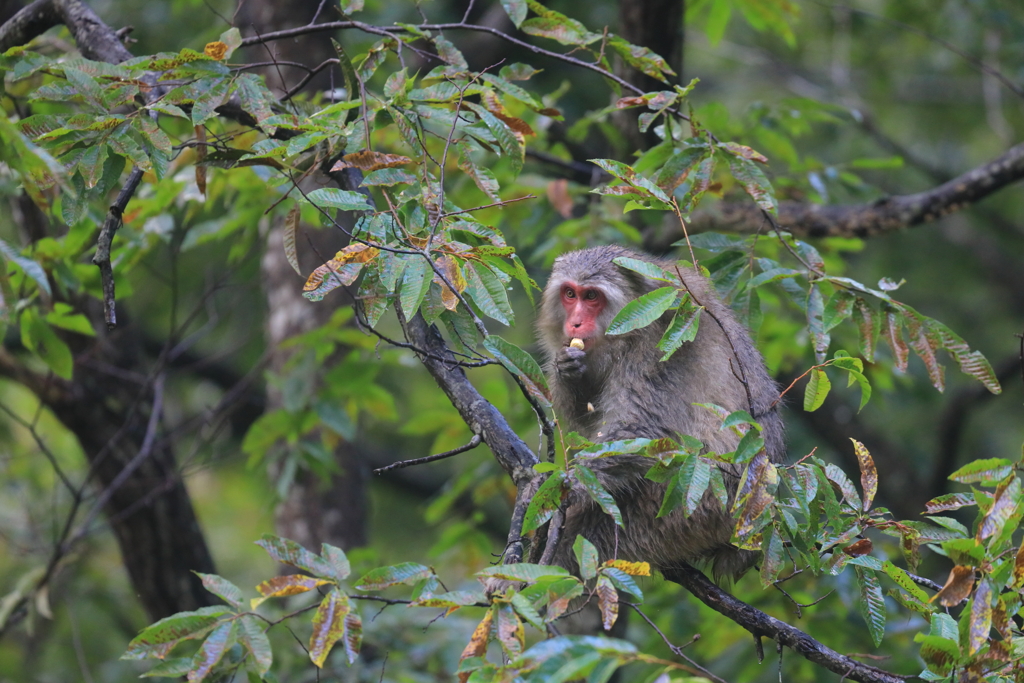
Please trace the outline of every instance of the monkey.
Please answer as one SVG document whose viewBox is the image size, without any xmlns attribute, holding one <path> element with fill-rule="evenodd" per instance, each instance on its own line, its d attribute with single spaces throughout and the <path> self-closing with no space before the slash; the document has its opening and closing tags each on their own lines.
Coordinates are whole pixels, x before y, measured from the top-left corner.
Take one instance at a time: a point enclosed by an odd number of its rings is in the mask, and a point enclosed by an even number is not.
<svg viewBox="0 0 1024 683">
<path fill-rule="evenodd" d="M 720 430 L 721 419 L 696 403 L 715 403 L 730 412 L 745 409 L 760 423 L 768 457 L 773 463 L 784 460 L 783 424 L 777 408 L 779 390 L 745 328 L 716 294 L 712 283 L 692 268 L 664 261 L 618 246 L 602 246 L 568 253 L 557 258 L 542 296 L 537 323 L 539 342 L 548 359 L 544 367 L 551 391 L 553 407 L 563 431 L 574 431 L 595 443 L 642 437 L 654 439 L 690 435 L 702 441 L 707 452 L 726 453 L 735 450 L 739 437 L 729 429 Z M 649 561 L 656 570 L 671 568 L 684 562 L 710 566 L 716 580 L 737 578 L 754 564 L 758 553 L 730 545 L 734 519 L 709 490 L 688 519 L 680 508 L 657 519 L 666 486 L 644 478 L 654 461 L 644 455 L 620 455 L 590 460 L 586 463 L 617 502 L 626 528 L 617 528 L 613 520 L 578 486 L 569 493 L 563 527 L 551 563 L 578 572 L 571 546 L 579 533 L 596 546 L 601 560 Z M 614 264 L 617 256 L 645 260 L 678 274 L 696 306 L 703 307 L 695 340 L 683 344 L 667 361 L 660 361 L 663 354 L 656 346 L 671 319 L 671 311 L 646 327 L 619 335 L 606 335 L 609 323 L 628 302 L 667 284 Z M 721 465 L 731 504 L 743 466 Z"/>
</svg>

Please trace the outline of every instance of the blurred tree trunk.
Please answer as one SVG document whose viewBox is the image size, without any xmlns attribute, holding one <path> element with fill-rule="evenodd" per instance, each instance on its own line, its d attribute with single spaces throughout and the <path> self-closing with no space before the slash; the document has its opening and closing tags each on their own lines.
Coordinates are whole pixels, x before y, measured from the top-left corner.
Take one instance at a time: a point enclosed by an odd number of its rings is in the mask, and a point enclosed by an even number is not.
<svg viewBox="0 0 1024 683">
<path fill-rule="evenodd" d="M 619 0 L 619 25 L 615 31 L 629 42 L 648 48 L 664 58 L 677 75 L 668 85 L 620 62 L 616 69 L 618 75 L 645 92 L 671 89 L 671 84 L 678 83 L 682 77 L 683 62 L 684 32 L 683 20 L 686 0 Z M 621 120 L 621 129 L 626 132 L 630 150 L 645 149 L 657 143 L 658 139 L 652 132 L 640 133 L 637 127 L 637 117 L 643 109 L 631 109 L 619 113 Z"/>
<path fill-rule="evenodd" d="M 316 551 L 323 541 L 346 549 L 366 544 L 366 507 L 367 465 L 352 444 L 341 442 L 333 449 L 337 470 L 326 482 L 316 473 L 304 468 L 298 470 L 276 512 L 275 522 L 277 533 Z M 323 326 L 340 306 L 349 304 L 341 290 L 315 305 L 301 296 L 302 280 L 287 262 L 283 246 L 283 221 L 278 221 L 271 229 L 261 266 L 268 307 L 267 322 L 267 340 L 271 353 L 269 368 L 271 372 L 280 372 L 291 356 L 292 351 L 279 349 L 281 342 L 292 336 Z M 280 3 L 271 0 L 257 0 L 244 3 L 238 26 L 245 33 L 252 27 L 262 33 L 309 23 L 321 5 L 320 0 Z M 302 226 L 296 238 L 302 269 L 307 273 L 345 246 L 349 240 L 342 232 L 328 228 L 310 229 Z M 273 44 L 273 59 L 304 63 L 313 67 L 335 56 L 329 34 L 319 33 L 303 37 L 302 41 L 278 41 Z M 263 70 L 269 86 L 285 93 L 306 74 L 302 70 L 271 67 Z M 324 69 L 306 86 L 307 90 L 336 88 L 331 76 L 336 70 Z M 282 391 L 268 385 L 267 410 L 275 410 L 283 406 Z M 265 47 L 248 55 L 254 61 L 268 61 Z M 275 466 L 270 474 L 275 478 L 282 476 L 283 467 Z M 321 15 L 317 21 L 335 20 L 336 16 Z M 332 12 L 331 5 L 324 5 L 323 12 Z"/>
</svg>

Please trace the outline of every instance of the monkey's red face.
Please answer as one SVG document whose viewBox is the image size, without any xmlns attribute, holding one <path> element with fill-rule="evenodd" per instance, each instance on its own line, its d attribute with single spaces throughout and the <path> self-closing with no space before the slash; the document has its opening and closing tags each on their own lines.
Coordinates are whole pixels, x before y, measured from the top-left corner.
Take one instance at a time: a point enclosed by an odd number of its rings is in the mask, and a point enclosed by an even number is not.
<svg viewBox="0 0 1024 683">
<path fill-rule="evenodd" d="M 599 288 L 580 286 L 573 282 L 567 281 L 562 284 L 561 295 L 561 301 L 566 313 L 564 328 L 565 335 L 571 339 L 581 339 L 586 340 L 599 335 L 601 331 L 598 322 L 598 317 L 606 305 L 607 301 L 605 295 Z"/>
</svg>

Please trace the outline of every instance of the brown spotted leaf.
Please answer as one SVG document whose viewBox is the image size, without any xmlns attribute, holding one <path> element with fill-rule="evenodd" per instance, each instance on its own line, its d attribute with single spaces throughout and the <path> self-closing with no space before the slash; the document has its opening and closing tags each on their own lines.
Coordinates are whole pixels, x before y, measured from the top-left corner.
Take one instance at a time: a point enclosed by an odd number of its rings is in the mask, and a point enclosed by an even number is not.
<svg viewBox="0 0 1024 683">
<path fill-rule="evenodd" d="M 882 335 L 892 350 L 896 368 L 901 372 L 906 372 L 909 350 L 902 333 L 903 318 L 895 308 L 885 305 L 882 312 Z"/>
<path fill-rule="evenodd" d="M 956 565 L 952 569 L 943 588 L 932 597 L 930 601 L 938 601 L 941 606 L 948 607 L 955 606 L 967 599 L 973 589 L 975 577 L 975 571 L 973 567 L 961 565 Z"/>
<path fill-rule="evenodd" d="M 351 609 L 348 596 L 337 589 L 333 589 L 325 596 L 313 616 L 312 627 L 308 650 L 311 661 L 319 668 L 323 668 L 326 659 L 334 645 L 344 635 L 345 627 L 345 619 Z"/>
<path fill-rule="evenodd" d="M 739 157 L 764 164 L 768 164 L 768 158 L 750 147 L 731 142 L 724 142 L 718 146 L 733 155 Z"/>
<path fill-rule="evenodd" d="M 981 649 L 988 641 L 992 623 L 992 607 L 991 602 L 993 589 L 987 578 L 982 578 L 979 582 L 975 592 L 971 609 L 969 633 L 968 639 L 969 645 L 969 653 L 973 655 Z"/>
<path fill-rule="evenodd" d="M 251 599 L 251 607 L 254 609 L 268 598 L 283 597 L 300 594 L 313 590 L 319 586 L 332 584 L 332 581 L 296 574 L 273 577 L 257 585 L 256 589 L 262 597 Z"/>
<path fill-rule="evenodd" d="M 874 362 L 877 337 L 879 333 L 879 328 L 876 311 L 862 298 L 858 297 L 855 302 L 855 306 L 857 313 L 856 321 L 860 335 L 860 348 L 862 356 L 869 362 Z"/>
<path fill-rule="evenodd" d="M 206 44 L 204 48 L 204 53 L 211 58 L 218 61 L 223 59 L 227 54 L 228 50 L 228 46 L 224 43 L 220 41 L 215 41 Z"/>
<path fill-rule="evenodd" d="M 610 630 L 617 620 L 619 611 L 618 594 L 610 578 L 603 574 L 598 577 L 595 588 L 595 592 L 598 598 L 598 604 L 602 617 L 602 626 L 606 631 Z"/>
<path fill-rule="evenodd" d="M 440 276 L 435 275 L 434 279 L 441 287 L 442 303 L 447 310 L 454 311 L 458 305 L 459 299 L 449 286 L 448 282 L 460 293 L 465 290 L 467 283 L 455 258 L 449 254 L 435 260 L 435 265 L 447 281 L 443 281 Z"/>
<path fill-rule="evenodd" d="M 192 667 L 187 674 L 187 680 L 191 682 L 201 681 L 205 679 L 222 658 L 227 650 L 235 643 L 236 621 L 232 619 L 217 626 L 204 641 L 192 659 Z"/>
<path fill-rule="evenodd" d="M 978 528 L 976 538 L 978 542 L 997 534 L 1002 531 L 1007 523 L 1013 516 L 1017 508 L 1020 496 L 1021 486 L 1019 479 L 1016 475 L 1012 475 L 998 485 L 993 495 L 993 500 L 990 508 Z"/>
<path fill-rule="evenodd" d="M 331 171 L 338 171 L 348 168 L 357 168 L 365 172 L 374 171 L 380 169 L 397 167 L 412 163 L 412 159 L 401 155 L 380 153 L 370 150 L 363 150 L 345 155 L 331 167 Z"/>
<path fill-rule="evenodd" d="M 861 474 L 861 484 L 863 495 L 863 509 L 866 513 L 870 509 L 878 487 L 878 475 L 876 467 L 868 450 L 862 443 L 851 438 L 853 443 L 860 468 Z"/>
<path fill-rule="evenodd" d="M 940 512 L 951 511 L 967 506 L 976 504 L 973 493 L 952 493 L 939 496 L 925 503 L 927 514 L 936 514 Z"/>
<path fill-rule="evenodd" d="M 474 657 L 482 657 L 486 652 L 486 648 L 491 632 L 494 617 L 495 607 L 491 607 L 486 613 L 475 629 L 470 640 L 465 647 L 460 657 L 460 662 L 466 659 Z M 472 672 L 462 672 L 458 674 L 459 679 L 459 683 L 466 683 Z"/>
<path fill-rule="evenodd" d="M 941 339 L 926 325 L 914 316 L 910 314 L 907 318 L 908 324 L 908 333 L 912 347 L 924 363 L 933 386 L 940 392 L 944 391 L 945 386 L 944 367 L 939 361 L 937 355 L 938 349 L 942 347 Z"/>
<path fill-rule="evenodd" d="M 525 635 L 523 622 L 515 611 L 511 604 L 497 604 L 497 638 L 506 654 L 513 658 L 521 655 L 524 645 Z"/>
</svg>

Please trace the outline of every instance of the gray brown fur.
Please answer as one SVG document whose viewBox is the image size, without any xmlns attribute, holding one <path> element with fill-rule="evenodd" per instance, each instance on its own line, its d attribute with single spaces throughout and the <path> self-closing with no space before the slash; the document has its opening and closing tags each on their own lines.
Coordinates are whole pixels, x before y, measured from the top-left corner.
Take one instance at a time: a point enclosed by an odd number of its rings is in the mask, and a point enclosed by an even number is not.
<svg viewBox="0 0 1024 683">
<path fill-rule="evenodd" d="M 660 261 L 615 245 L 567 253 L 557 259 L 543 296 L 538 324 L 539 338 L 549 358 L 545 368 L 552 390 L 554 405 L 563 432 L 575 431 L 595 442 L 641 437 L 658 438 L 688 434 L 703 441 L 708 451 L 724 453 L 734 450 L 739 438 L 730 430 L 719 430 L 720 418 L 693 403 L 715 403 L 730 411 L 747 410 L 761 423 L 768 455 L 775 463 L 784 459 L 783 424 L 775 406 L 779 391 L 743 325 L 717 296 L 711 283 L 692 269 L 680 269 L 684 284 L 703 307 L 697 337 L 684 345 L 665 363 L 656 347 L 671 317 L 670 312 L 646 328 L 587 342 L 587 351 L 571 348 L 563 328 L 565 314 L 561 302 L 562 282 L 574 281 L 581 286 L 600 286 L 609 302 L 599 317 L 602 333 L 616 313 L 632 299 L 665 285 L 613 264 L 613 258 L 624 256 L 646 260 L 675 271 L 674 262 Z M 734 520 L 708 492 L 697 510 L 687 520 L 680 509 L 658 520 L 657 516 L 666 486 L 643 478 L 653 461 L 643 456 L 616 456 L 587 463 L 618 502 L 626 527 L 620 529 L 583 491 L 573 490 L 566 514 L 566 523 L 553 563 L 576 571 L 571 545 L 579 533 L 596 545 L 602 560 L 613 558 L 648 562 L 662 570 L 684 562 L 711 564 L 715 577 L 738 576 L 756 562 L 756 553 L 729 545 Z M 731 496 L 736 487 L 739 468 L 724 473 Z M 749 395 L 735 375 L 746 377 Z"/>
</svg>

